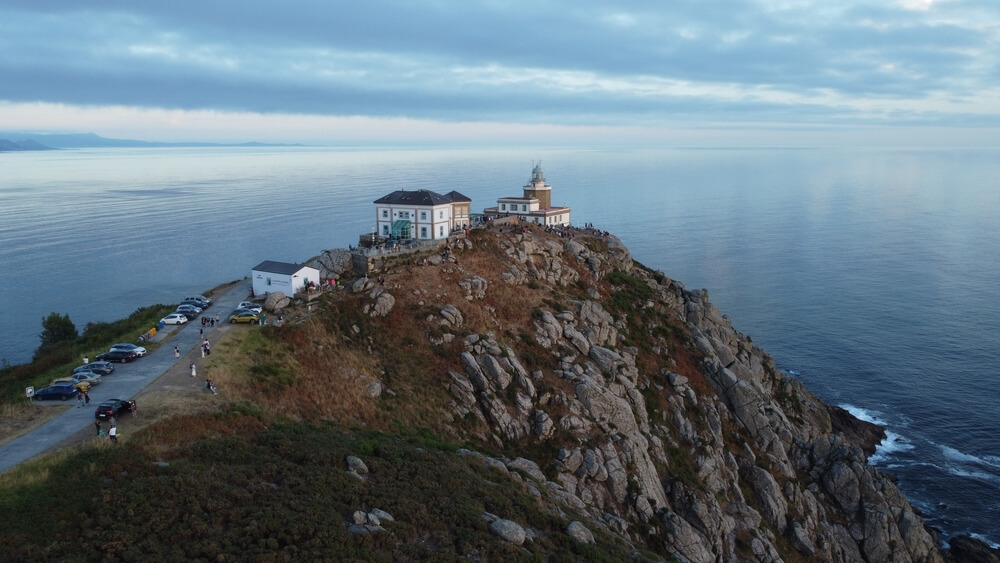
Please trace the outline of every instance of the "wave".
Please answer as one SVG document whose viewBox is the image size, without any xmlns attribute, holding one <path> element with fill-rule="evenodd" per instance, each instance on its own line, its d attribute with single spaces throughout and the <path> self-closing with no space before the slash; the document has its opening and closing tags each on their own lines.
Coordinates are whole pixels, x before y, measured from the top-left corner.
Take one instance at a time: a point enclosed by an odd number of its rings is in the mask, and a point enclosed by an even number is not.
<svg viewBox="0 0 1000 563">
<path fill-rule="evenodd" d="M 1000 457 L 994 456 L 986 456 L 980 457 L 962 452 L 952 447 L 941 445 L 937 445 L 943 454 L 947 459 L 964 463 L 981 465 L 998 469 L 1000 469 Z"/>
<path fill-rule="evenodd" d="M 889 424 L 879 412 L 847 404 L 839 404 L 838 406 L 849 412 L 853 416 L 863 421 L 873 423 L 886 428 L 886 437 L 876 448 L 876 452 L 869 457 L 869 462 L 873 464 L 884 464 L 896 454 L 914 449 L 914 444 L 906 437 L 894 431 L 889 429 Z"/>
</svg>

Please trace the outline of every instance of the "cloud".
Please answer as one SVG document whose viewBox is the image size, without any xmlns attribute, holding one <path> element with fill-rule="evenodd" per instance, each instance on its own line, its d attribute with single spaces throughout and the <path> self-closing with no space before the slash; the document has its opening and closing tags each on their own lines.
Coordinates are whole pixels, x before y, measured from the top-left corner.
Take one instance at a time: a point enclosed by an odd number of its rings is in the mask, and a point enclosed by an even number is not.
<svg viewBox="0 0 1000 563">
<path fill-rule="evenodd" d="M 232 114 L 305 115 L 427 121 L 642 127 L 697 123 L 882 124 L 996 123 L 1000 105 L 983 94 L 997 92 L 1000 10 L 994 3 L 969 0 L 903 0 L 894 4 L 855 0 L 832 4 L 809 0 L 633 2 L 544 1 L 528 8 L 516 2 L 403 1 L 274 3 L 261 1 L 193 3 L 156 1 L 83 5 L 77 2 L 0 3 L 0 99 L 9 103 L 128 108 Z"/>
</svg>

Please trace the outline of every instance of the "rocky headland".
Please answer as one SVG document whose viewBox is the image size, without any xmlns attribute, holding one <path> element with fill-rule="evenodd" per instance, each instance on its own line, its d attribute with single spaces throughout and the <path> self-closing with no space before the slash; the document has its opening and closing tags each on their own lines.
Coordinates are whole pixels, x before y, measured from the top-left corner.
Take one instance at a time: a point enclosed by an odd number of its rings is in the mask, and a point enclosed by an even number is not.
<svg viewBox="0 0 1000 563">
<path fill-rule="evenodd" d="M 341 287 L 307 303 L 278 298 L 269 302 L 285 320 L 284 326 L 249 329 L 243 342 L 218 346 L 220 362 L 209 368 L 220 389 L 221 413 L 192 424 L 166 419 L 133 446 L 149 459 L 170 459 L 170 465 L 222 473 L 220 463 L 205 458 L 233 450 L 225 482 L 238 487 L 233 500 L 213 503 L 229 523 L 212 528 L 213 512 L 203 507 L 206 530 L 190 525 L 189 509 L 166 508 L 151 494 L 146 508 L 121 500 L 119 508 L 149 511 L 191 532 L 200 542 L 183 554 L 191 558 L 229 552 L 225 538 L 204 539 L 208 531 L 261 530 L 263 516 L 244 515 L 246 502 L 259 512 L 285 510 L 310 515 L 307 527 L 296 522 L 294 537 L 260 545 L 253 534 L 230 542 L 238 554 L 294 556 L 327 536 L 357 557 L 384 559 L 670 559 L 695 562 L 780 561 L 883 562 L 996 561 L 997 552 L 970 538 L 956 539 L 948 552 L 890 477 L 866 463 L 884 431 L 826 403 L 776 368 L 773 360 L 709 301 L 709 295 L 640 265 L 616 236 L 589 230 L 547 231 L 537 227 L 507 225 L 474 231 L 438 247 L 359 260 L 346 250 L 327 251 L 310 262 Z M 371 435 L 348 446 L 330 445 L 324 425 L 416 440 L 419 446 L 388 445 Z M 142 491 L 171 486 L 182 475 L 143 478 Z M 177 439 L 178 428 L 199 428 L 193 438 Z M 300 454 L 293 443 L 307 435 L 310 450 Z M 242 431 L 256 450 L 233 444 Z M 267 461 L 274 450 L 294 465 Z M 442 508 L 430 522 L 427 515 L 438 502 Z"/>
</svg>

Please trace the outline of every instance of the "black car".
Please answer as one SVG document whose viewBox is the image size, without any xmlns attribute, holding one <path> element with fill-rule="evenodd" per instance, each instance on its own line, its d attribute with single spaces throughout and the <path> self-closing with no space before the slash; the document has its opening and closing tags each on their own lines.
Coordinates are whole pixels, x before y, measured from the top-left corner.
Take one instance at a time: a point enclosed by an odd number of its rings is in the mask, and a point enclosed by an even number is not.
<svg viewBox="0 0 1000 563">
<path fill-rule="evenodd" d="M 135 352 L 124 350 L 111 350 L 111 351 L 100 354 L 96 357 L 97 361 L 118 362 L 124 363 L 135 359 L 139 357 Z"/>
<path fill-rule="evenodd" d="M 203 302 L 196 300 L 190 299 L 192 300 L 185 300 L 180 302 L 178 306 L 185 305 L 190 305 L 198 308 L 204 310 L 207 306 Z"/>
<path fill-rule="evenodd" d="M 188 309 L 183 310 L 179 309 L 173 312 L 183 315 L 190 321 L 191 321 L 198 317 L 200 313 L 197 313 L 192 310 Z"/>
<path fill-rule="evenodd" d="M 117 417 L 122 414 L 131 412 L 134 401 L 118 399 L 112 399 L 103 402 L 95 409 L 95 419 L 108 420 L 113 416 Z"/>
<path fill-rule="evenodd" d="M 103 361 L 96 361 L 76 367 L 73 372 L 87 371 L 99 374 L 103 376 L 109 375 L 115 371 L 115 367 L 111 362 Z"/>
</svg>

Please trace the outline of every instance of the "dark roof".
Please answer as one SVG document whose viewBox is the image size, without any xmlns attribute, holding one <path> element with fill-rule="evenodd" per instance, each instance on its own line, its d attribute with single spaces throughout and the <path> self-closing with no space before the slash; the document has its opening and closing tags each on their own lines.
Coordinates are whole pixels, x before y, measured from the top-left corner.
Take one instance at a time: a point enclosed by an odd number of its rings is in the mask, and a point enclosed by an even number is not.
<svg viewBox="0 0 1000 563">
<path fill-rule="evenodd" d="M 264 261 L 253 268 L 253 271 L 259 271 L 277 274 L 283 274 L 288 275 L 296 273 L 304 267 L 304 264 L 297 264 L 272 261 Z"/>
<path fill-rule="evenodd" d="M 446 204 L 457 202 L 471 202 L 471 199 L 455 191 L 450 192 L 446 195 L 442 195 L 432 191 L 420 189 L 421 190 L 398 190 L 378 199 L 373 203 L 380 204 L 402 204 L 422 206 L 430 206 Z"/>
<path fill-rule="evenodd" d="M 470 198 L 456 191 L 452 191 L 444 195 L 447 197 L 453 202 L 471 202 Z"/>
</svg>

